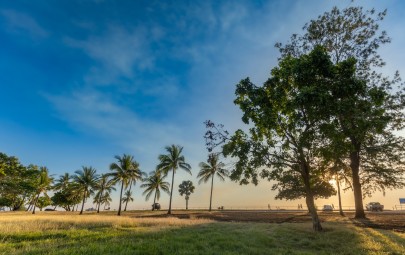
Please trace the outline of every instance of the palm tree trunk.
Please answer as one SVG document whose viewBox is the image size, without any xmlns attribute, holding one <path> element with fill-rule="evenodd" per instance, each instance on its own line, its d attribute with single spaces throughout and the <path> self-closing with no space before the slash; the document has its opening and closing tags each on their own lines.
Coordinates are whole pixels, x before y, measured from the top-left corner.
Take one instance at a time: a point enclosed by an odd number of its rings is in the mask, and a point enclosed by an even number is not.
<svg viewBox="0 0 405 255">
<path fill-rule="evenodd" d="M 211 211 L 212 207 L 211 208 L 212 204 L 212 199 L 213 187 L 214 173 L 212 176 L 211 190 L 210 197 L 210 202 L 209 211 Z"/>
<path fill-rule="evenodd" d="M 129 193 L 131 191 L 132 185 L 132 181 L 130 181 L 129 188 Z M 130 199 L 126 200 L 126 202 L 125 206 L 124 211 L 126 211 L 127 205 L 129 200 Z"/>
<path fill-rule="evenodd" d="M 155 206 L 157 194 L 157 188 L 156 188 L 154 197 L 154 201 L 152 207 L 152 211 L 156 210 L 155 209 Z"/>
<path fill-rule="evenodd" d="M 168 214 L 171 214 L 171 209 L 172 199 L 173 187 L 174 183 L 174 179 L 175 169 L 172 169 L 173 172 L 172 177 L 172 182 L 171 189 L 170 198 L 169 207 Z"/>
<path fill-rule="evenodd" d="M 343 209 L 342 210 L 341 196 L 340 187 L 340 183 L 338 175 L 338 173 L 336 173 L 336 181 L 338 192 L 338 198 L 339 208 L 339 212 L 341 216 L 344 216 Z"/>
<path fill-rule="evenodd" d="M 34 201 L 33 208 L 33 210 L 32 214 L 36 214 L 35 213 L 36 204 L 39 198 L 40 193 L 39 193 Z"/>
<path fill-rule="evenodd" d="M 103 193 L 102 191 L 101 193 L 98 200 L 98 206 L 97 213 L 99 213 L 101 204 L 101 200 Z"/>
<path fill-rule="evenodd" d="M 84 206 L 86 195 L 86 189 L 83 194 L 83 198 L 82 205 L 80 213 L 80 216 L 83 212 Z"/>
<path fill-rule="evenodd" d="M 122 197 L 123 189 L 124 185 L 124 181 L 122 181 L 121 191 L 120 194 L 120 198 L 119 205 L 118 214 L 116 215 L 120 216 L 121 215 L 121 211 Z"/>
</svg>

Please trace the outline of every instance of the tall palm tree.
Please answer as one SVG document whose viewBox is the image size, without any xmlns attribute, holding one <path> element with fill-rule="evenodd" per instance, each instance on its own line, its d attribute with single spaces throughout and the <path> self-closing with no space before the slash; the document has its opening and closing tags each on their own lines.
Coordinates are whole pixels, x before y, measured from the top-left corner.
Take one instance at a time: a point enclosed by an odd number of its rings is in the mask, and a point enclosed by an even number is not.
<svg viewBox="0 0 405 255">
<path fill-rule="evenodd" d="M 190 181 L 183 181 L 179 186 L 179 192 L 181 196 L 185 195 L 186 205 L 186 210 L 188 210 L 188 204 L 189 196 L 193 193 L 195 188 L 192 182 Z"/>
<path fill-rule="evenodd" d="M 106 192 L 101 199 L 101 204 L 104 204 L 104 211 L 106 208 L 106 206 L 108 206 L 108 210 L 110 209 L 109 206 L 110 206 L 110 202 L 112 202 L 112 200 L 111 196 L 109 192 Z"/>
<path fill-rule="evenodd" d="M 173 190 L 174 182 L 174 177 L 176 170 L 180 168 L 184 170 L 190 174 L 191 176 L 191 167 L 187 162 L 186 164 L 185 159 L 183 155 L 181 155 L 183 149 L 184 148 L 179 146 L 173 145 L 165 147 L 165 149 L 168 153 L 167 155 L 161 154 L 158 158 L 160 162 L 157 168 L 159 171 L 163 171 L 163 172 L 166 176 L 171 170 L 172 172 L 172 180 L 171 185 L 170 200 L 168 214 L 171 214 L 171 207 Z"/>
<path fill-rule="evenodd" d="M 120 197 L 118 213 L 117 215 L 119 216 L 121 215 L 122 193 L 123 195 L 124 186 L 128 186 L 130 181 L 133 177 L 135 174 L 138 163 L 135 161 L 133 156 L 124 154 L 121 158 L 120 156 L 115 156 L 116 160 L 117 158 L 118 163 L 112 163 L 110 166 L 110 170 L 114 172 L 107 174 L 111 176 L 115 184 L 116 183 L 121 182 L 121 186 Z"/>
<path fill-rule="evenodd" d="M 99 176 L 96 174 L 96 170 L 92 167 L 87 167 L 83 166 L 81 170 L 79 170 L 75 171 L 76 176 L 72 176 L 75 183 L 76 188 L 82 192 L 82 205 L 80 213 L 81 215 L 83 212 L 84 204 L 87 197 L 88 197 L 93 193 L 98 181 Z"/>
<path fill-rule="evenodd" d="M 146 188 L 144 192 L 143 191 L 143 195 L 146 195 L 146 201 L 149 200 L 149 199 L 153 192 L 154 192 L 154 199 L 152 209 L 152 211 L 155 210 L 155 206 L 156 200 L 159 200 L 160 196 L 160 189 L 161 189 L 167 193 L 170 194 L 170 192 L 169 188 L 170 184 L 169 183 L 164 181 L 164 177 L 160 171 L 151 171 L 148 177 L 143 180 L 144 183 L 139 187 L 144 188 Z"/>
<path fill-rule="evenodd" d="M 219 158 L 218 154 L 213 153 L 208 156 L 207 164 L 206 162 L 202 162 L 198 165 L 201 169 L 197 177 L 200 178 L 199 183 L 200 185 L 203 181 L 205 183 L 209 180 L 211 179 L 211 185 L 210 202 L 209 211 L 211 211 L 212 207 L 212 200 L 213 186 L 214 176 L 217 175 L 217 177 L 222 181 L 226 180 L 224 178 L 229 176 L 229 171 L 224 168 L 225 164 L 221 162 L 219 162 Z"/>
<path fill-rule="evenodd" d="M 46 192 L 51 186 L 53 179 L 53 178 L 49 176 L 49 170 L 45 167 L 40 167 L 40 170 L 38 179 L 37 188 L 36 192 L 37 196 L 34 201 L 33 206 L 34 207 L 33 210 L 32 214 L 35 214 L 35 210 L 39 197 L 41 193 L 46 193 Z"/>
<path fill-rule="evenodd" d="M 105 192 L 109 193 L 113 190 L 115 190 L 114 186 L 113 188 L 114 182 L 112 179 L 109 179 L 109 175 L 107 174 L 102 174 L 96 185 L 96 187 L 97 193 L 96 193 L 94 201 L 97 203 L 97 213 L 99 213 L 101 204 L 101 201 Z"/>
<path fill-rule="evenodd" d="M 126 211 L 128 202 L 133 202 L 134 200 L 133 196 L 132 198 L 132 194 L 131 190 L 127 190 L 125 193 L 123 199 L 122 197 L 122 202 L 125 203 L 124 211 Z"/>
</svg>

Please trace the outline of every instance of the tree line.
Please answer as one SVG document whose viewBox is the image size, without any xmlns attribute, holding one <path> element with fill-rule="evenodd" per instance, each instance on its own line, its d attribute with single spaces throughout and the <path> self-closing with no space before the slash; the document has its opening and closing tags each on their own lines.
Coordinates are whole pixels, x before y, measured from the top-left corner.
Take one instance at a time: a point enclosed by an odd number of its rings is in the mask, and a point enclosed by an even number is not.
<svg viewBox="0 0 405 255">
<path fill-rule="evenodd" d="M 80 205 L 80 214 L 83 213 L 85 202 L 92 197 L 98 213 L 102 207 L 109 208 L 112 201 L 111 192 L 119 188 L 119 195 L 118 216 L 122 211 L 126 211 L 128 203 L 133 201 L 132 187 L 137 183 L 141 183 L 140 187 L 144 190 L 143 194 L 148 201 L 151 196 L 154 196 L 152 210 L 155 210 L 155 203 L 159 200 L 162 191 L 170 195 L 168 214 L 172 213 L 172 201 L 175 173 L 180 169 L 185 171 L 191 175 L 191 166 L 187 163 L 183 154 L 183 147 L 175 145 L 165 147 L 167 154 L 162 154 L 158 156 L 159 163 L 154 171 L 147 174 L 141 170 L 139 164 L 132 155 L 115 156 L 116 161 L 110 164 L 108 173 L 98 174 L 96 169 L 90 166 L 84 166 L 73 174 L 67 173 L 55 178 L 50 175 L 48 168 L 35 166 L 31 164 L 27 166 L 22 165 L 16 157 L 0 153 L 0 207 L 8 207 L 11 211 L 24 210 L 35 212 L 36 208 L 43 208 L 49 206 L 60 207 L 68 211 L 77 211 Z M 201 171 L 197 174 L 201 182 L 211 181 L 211 188 L 209 209 L 211 212 L 212 195 L 214 175 L 216 175 L 223 181 L 228 175 L 228 171 L 223 168 L 223 163 L 219 161 L 218 155 L 210 153 L 207 162 L 200 162 Z M 188 201 L 195 188 L 191 181 L 183 181 L 179 186 L 179 195 L 185 195 L 186 209 L 188 209 Z M 171 172 L 171 184 L 165 180 Z M 53 196 L 48 195 L 49 191 L 53 191 Z"/>
</svg>

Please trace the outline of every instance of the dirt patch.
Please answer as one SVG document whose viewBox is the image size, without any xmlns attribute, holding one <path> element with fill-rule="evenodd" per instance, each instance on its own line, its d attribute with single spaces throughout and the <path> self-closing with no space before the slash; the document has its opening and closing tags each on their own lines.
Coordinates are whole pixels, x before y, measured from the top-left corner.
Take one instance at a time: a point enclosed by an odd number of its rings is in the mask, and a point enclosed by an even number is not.
<svg viewBox="0 0 405 255">
<path fill-rule="evenodd" d="M 302 211 L 298 212 L 280 211 L 225 211 L 214 211 L 210 212 L 204 211 L 173 211 L 172 215 L 167 215 L 167 213 L 163 212 L 146 215 L 138 215 L 134 217 L 174 217 L 182 219 L 191 219 L 200 218 L 209 219 L 217 221 L 230 222 L 251 222 L 274 223 L 286 223 L 284 222 L 298 223 L 311 222 L 311 218 L 309 214 Z M 351 222 L 358 226 L 394 230 L 400 232 L 405 232 L 405 212 L 386 211 L 377 213 L 367 212 L 366 215 L 367 219 L 354 219 L 354 212 L 346 212 L 344 216 L 340 216 L 338 212 L 319 212 L 319 216 L 322 222 Z"/>
</svg>

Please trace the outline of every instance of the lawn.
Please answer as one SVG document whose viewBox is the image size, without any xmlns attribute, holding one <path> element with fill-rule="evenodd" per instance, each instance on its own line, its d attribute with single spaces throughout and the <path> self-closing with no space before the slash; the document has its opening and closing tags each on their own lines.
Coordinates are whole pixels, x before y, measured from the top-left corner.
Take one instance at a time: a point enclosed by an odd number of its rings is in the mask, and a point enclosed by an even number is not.
<svg viewBox="0 0 405 255">
<path fill-rule="evenodd" d="M 24 212 L 12 213 L 0 213 L 0 254 L 155 254 L 357 254 L 405 254 L 405 233 L 387 230 L 359 227 L 354 225 L 349 221 L 329 221 L 323 223 L 325 231 L 321 233 L 313 233 L 310 222 L 293 223 L 222 222 L 206 219 L 193 218 L 181 219 L 174 217 L 154 217 L 140 218 L 136 215 L 129 213 L 120 217 L 106 213 L 98 215 L 94 213 L 81 215 L 65 212 L 43 212 L 33 215 Z"/>
</svg>

